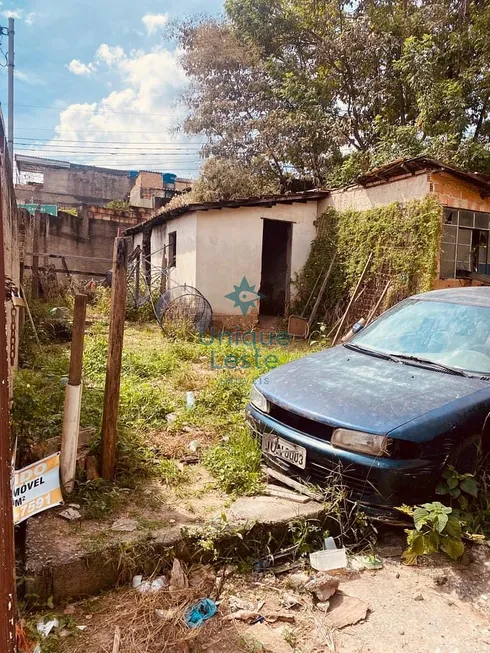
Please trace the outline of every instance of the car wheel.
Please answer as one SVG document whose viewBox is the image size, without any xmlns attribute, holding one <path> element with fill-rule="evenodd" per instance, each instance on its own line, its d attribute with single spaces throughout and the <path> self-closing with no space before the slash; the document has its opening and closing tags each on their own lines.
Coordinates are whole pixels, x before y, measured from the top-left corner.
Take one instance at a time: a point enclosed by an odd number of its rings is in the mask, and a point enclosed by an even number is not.
<svg viewBox="0 0 490 653">
<path fill-rule="evenodd" d="M 463 474 L 468 473 L 473 474 L 476 472 L 480 453 L 481 443 L 481 438 L 477 435 L 473 435 L 463 440 L 457 445 L 455 447 L 448 458 L 447 465 L 452 465 L 458 473 Z"/>
</svg>

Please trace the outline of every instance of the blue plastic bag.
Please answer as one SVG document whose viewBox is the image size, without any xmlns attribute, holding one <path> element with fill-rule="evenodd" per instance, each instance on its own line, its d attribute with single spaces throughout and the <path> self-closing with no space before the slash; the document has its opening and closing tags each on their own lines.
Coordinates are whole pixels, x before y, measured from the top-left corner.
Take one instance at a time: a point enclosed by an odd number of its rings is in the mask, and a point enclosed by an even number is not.
<svg viewBox="0 0 490 653">
<path fill-rule="evenodd" d="M 214 616 L 217 612 L 217 605 L 210 599 L 205 598 L 198 601 L 198 603 L 187 609 L 185 613 L 185 622 L 189 628 L 195 628 L 200 626 L 207 620 Z"/>
</svg>

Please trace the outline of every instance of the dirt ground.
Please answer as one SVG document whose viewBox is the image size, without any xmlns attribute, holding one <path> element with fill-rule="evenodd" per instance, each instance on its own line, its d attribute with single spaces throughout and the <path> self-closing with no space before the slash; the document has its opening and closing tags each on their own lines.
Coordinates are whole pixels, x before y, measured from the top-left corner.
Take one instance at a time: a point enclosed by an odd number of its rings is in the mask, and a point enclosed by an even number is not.
<svg viewBox="0 0 490 653">
<path fill-rule="evenodd" d="M 111 653 L 116 625 L 121 629 L 121 653 L 228 653 L 253 650 L 247 642 L 247 634 L 270 628 L 280 644 L 278 648 L 264 649 L 279 653 L 320 653 L 326 651 L 345 653 L 437 653 L 490 652 L 490 548 L 486 545 L 469 547 L 463 563 L 453 563 L 441 556 L 423 557 L 417 567 L 405 567 L 398 557 L 383 557 L 383 569 L 336 572 L 343 594 L 361 599 L 370 605 L 366 620 L 337 630 L 330 625 L 330 615 L 303 586 L 291 587 L 295 577 L 292 573 L 255 575 L 250 572 L 241 574 L 236 571 L 224 580 L 219 595 L 218 614 L 200 628 L 190 630 L 183 624 L 183 614 L 188 605 L 205 596 L 215 598 L 219 581 L 211 568 L 196 567 L 189 570 L 190 588 L 172 592 L 166 590 L 150 595 L 126 588 L 68 607 L 70 627 L 66 629 L 60 650 L 67 653 Z M 267 620 L 279 612 L 283 618 L 259 627 L 239 621 L 226 621 L 233 602 L 232 596 L 249 603 Z M 158 617 L 155 609 L 176 609 L 170 622 Z M 299 601 L 298 607 L 287 607 L 284 600 L 292 595 Z M 307 574 L 316 574 L 306 567 Z M 75 627 L 85 626 L 82 632 Z"/>
</svg>

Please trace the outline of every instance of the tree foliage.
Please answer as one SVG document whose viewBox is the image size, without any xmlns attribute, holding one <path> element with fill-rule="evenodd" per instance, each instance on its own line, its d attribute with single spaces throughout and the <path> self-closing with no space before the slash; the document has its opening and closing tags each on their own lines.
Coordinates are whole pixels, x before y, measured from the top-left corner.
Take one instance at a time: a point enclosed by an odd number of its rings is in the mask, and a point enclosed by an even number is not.
<svg viewBox="0 0 490 653">
<path fill-rule="evenodd" d="M 259 171 L 259 175 L 274 176 L 284 188 L 292 175 L 307 178 L 318 184 L 341 184 L 353 179 L 359 172 L 397 157 L 424 153 L 484 172 L 490 172 L 490 42 L 487 36 L 490 25 L 490 3 L 482 0 L 248 0 L 227 0 L 224 20 L 205 19 L 180 25 L 179 38 L 183 53 L 183 65 L 192 82 L 185 98 L 191 113 L 184 126 L 188 133 L 203 133 L 209 138 L 203 154 L 232 159 Z"/>
</svg>

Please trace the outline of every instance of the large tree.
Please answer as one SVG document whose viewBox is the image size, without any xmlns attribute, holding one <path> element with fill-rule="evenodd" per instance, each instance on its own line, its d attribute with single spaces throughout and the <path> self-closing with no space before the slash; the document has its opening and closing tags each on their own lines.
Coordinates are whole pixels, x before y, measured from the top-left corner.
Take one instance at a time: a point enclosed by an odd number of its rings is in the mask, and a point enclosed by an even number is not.
<svg viewBox="0 0 490 653">
<path fill-rule="evenodd" d="M 186 98 L 191 114 L 184 127 L 190 133 L 205 133 L 209 139 L 204 153 L 232 159 L 266 174 L 275 176 L 284 188 L 292 175 L 310 178 L 318 184 L 347 182 L 364 168 L 385 162 L 392 158 L 425 152 L 478 170 L 490 172 L 490 46 L 487 41 L 490 25 L 490 2 L 480 0 L 248 0 L 227 0 L 225 20 L 206 20 L 180 26 L 180 42 L 184 52 L 183 63 L 192 83 Z"/>
</svg>

